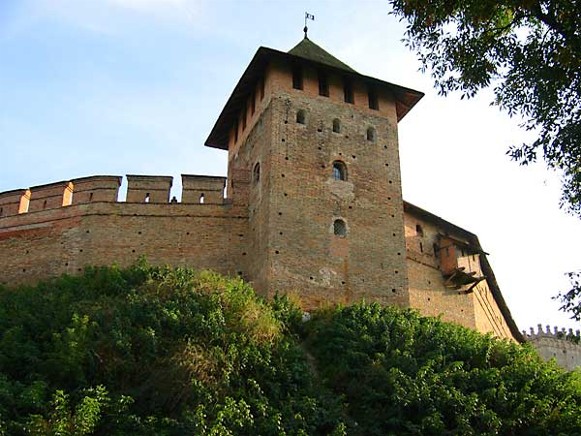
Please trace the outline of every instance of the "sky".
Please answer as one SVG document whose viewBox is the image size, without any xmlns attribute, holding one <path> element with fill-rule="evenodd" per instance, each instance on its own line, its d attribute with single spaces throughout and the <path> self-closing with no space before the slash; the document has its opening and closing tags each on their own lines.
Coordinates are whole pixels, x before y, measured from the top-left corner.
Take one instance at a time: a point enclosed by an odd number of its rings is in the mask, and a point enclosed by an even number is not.
<svg viewBox="0 0 581 436">
<path fill-rule="evenodd" d="M 540 324 L 577 329 L 581 326 L 569 318 L 550 297 L 569 288 L 564 272 L 580 269 L 581 221 L 559 209 L 560 175 L 546 171 L 542 163 L 521 168 L 504 154 L 510 145 L 521 143 L 531 136 L 518 127 L 519 122 L 489 104 L 492 99 L 489 91 L 467 101 L 456 95 L 439 97 L 428 74 L 419 72 L 419 62 L 402 41 L 406 25 L 390 15 L 387 1 L 373 0 L 293 0 L 0 0 L 0 192 L 92 175 L 150 174 L 174 176 L 173 196 L 180 194 L 180 174 L 226 175 L 227 152 L 202 146 L 237 81 L 260 45 L 287 52 L 302 39 L 305 11 L 316 16 L 309 24 L 309 38 L 362 74 L 422 91 L 427 94 L 399 124 L 399 141 L 404 199 L 478 235 L 515 321 L 521 330 Z"/>
</svg>

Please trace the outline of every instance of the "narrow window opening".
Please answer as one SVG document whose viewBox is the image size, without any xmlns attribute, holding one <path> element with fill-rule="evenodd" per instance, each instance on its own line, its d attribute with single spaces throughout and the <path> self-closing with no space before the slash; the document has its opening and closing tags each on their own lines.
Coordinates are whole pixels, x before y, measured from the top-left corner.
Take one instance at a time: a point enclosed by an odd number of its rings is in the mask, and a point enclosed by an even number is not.
<svg viewBox="0 0 581 436">
<path fill-rule="evenodd" d="M 419 245 L 420 249 L 420 251 L 422 254 L 424 250 L 423 249 L 423 244 L 421 241 Z"/>
<path fill-rule="evenodd" d="M 0 216 L 3 216 L 3 209 L 4 208 L 0 207 Z"/>
<path fill-rule="evenodd" d="M 292 71 L 293 88 L 295 89 L 302 90 L 303 88 L 303 77 L 302 70 L 300 66 L 295 66 Z"/>
<path fill-rule="evenodd" d="M 89 202 L 92 202 L 93 201 L 93 197 L 94 193 L 90 193 L 89 196 Z"/>
<path fill-rule="evenodd" d="M 255 184 L 259 182 L 260 180 L 260 163 L 257 162 L 254 166 L 253 171 L 253 181 Z"/>
<path fill-rule="evenodd" d="M 329 90 L 328 77 L 324 72 L 320 71 L 318 73 L 319 91 L 319 95 L 327 97 L 329 97 Z"/>
<path fill-rule="evenodd" d="M 150 201 L 150 193 L 146 193 L 146 195 L 144 201 L 145 203 L 149 203 Z"/>
<path fill-rule="evenodd" d="M 265 94 L 265 81 L 263 76 L 260 80 L 260 100 L 262 100 L 264 98 Z"/>
<path fill-rule="evenodd" d="M 378 99 L 376 91 L 374 89 L 370 88 L 368 91 L 368 98 L 369 108 L 373 110 L 378 110 L 379 108 Z"/>
<path fill-rule="evenodd" d="M 333 127 L 332 129 L 334 133 L 340 133 L 341 129 L 341 123 L 339 119 L 334 119 L 333 122 Z"/>
<path fill-rule="evenodd" d="M 202 204 L 205 202 L 205 197 L 204 193 L 201 193 L 199 199 L 199 203 Z"/>
<path fill-rule="evenodd" d="M 47 205 L 47 200 L 44 200 L 43 205 L 43 209 L 45 209 Z"/>
<path fill-rule="evenodd" d="M 333 163 L 333 179 L 335 180 L 346 181 L 347 179 L 347 169 L 345 163 L 341 161 L 336 161 L 334 162 Z"/>
<path fill-rule="evenodd" d="M 342 237 L 345 237 L 347 234 L 347 230 L 346 223 L 341 219 L 336 219 L 333 224 L 333 227 L 334 235 Z"/>
<path fill-rule="evenodd" d="M 353 86 L 351 81 L 348 79 L 344 79 L 344 102 L 353 104 L 354 102 Z"/>
<path fill-rule="evenodd" d="M 375 141 L 376 139 L 376 132 L 374 128 L 373 127 L 369 127 L 366 134 L 368 142 L 369 141 Z"/>
<path fill-rule="evenodd" d="M 303 110 L 299 110 L 296 115 L 296 122 L 300 124 L 306 124 L 306 112 Z"/>
<path fill-rule="evenodd" d="M 416 227 L 416 234 L 421 237 L 425 236 L 424 235 L 424 232 L 422 226 L 419 224 L 417 224 Z"/>
</svg>

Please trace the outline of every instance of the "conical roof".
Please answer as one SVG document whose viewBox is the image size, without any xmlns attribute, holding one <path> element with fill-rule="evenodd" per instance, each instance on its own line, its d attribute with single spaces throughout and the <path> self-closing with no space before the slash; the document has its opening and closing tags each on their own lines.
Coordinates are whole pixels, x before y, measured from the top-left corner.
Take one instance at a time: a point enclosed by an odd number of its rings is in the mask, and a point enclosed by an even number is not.
<svg viewBox="0 0 581 436">
<path fill-rule="evenodd" d="M 352 73 L 356 73 L 355 70 L 335 57 L 313 42 L 307 37 L 306 37 L 287 53 L 296 56 L 322 64 L 347 71 Z"/>
</svg>

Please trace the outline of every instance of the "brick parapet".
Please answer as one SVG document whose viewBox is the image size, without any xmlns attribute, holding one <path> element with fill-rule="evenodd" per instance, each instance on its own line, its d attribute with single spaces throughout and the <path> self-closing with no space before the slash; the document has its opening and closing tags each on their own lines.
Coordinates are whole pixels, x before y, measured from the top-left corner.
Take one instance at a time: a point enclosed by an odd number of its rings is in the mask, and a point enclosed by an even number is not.
<svg viewBox="0 0 581 436">
<path fill-rule="evenodd" d="M 531 327 L 529 332 L 523 331 L 523 335 L 526 341 L 532 345 L 543 359 L 549 360 L 554 358 L 559 365 L 569 371 L 581 366 L 581 334 L 579 330 L 573 331 L 573 329 L 566 330 L 564 328 L 560 330 L 555 326 L 552 332 L 548 324 L 543 332 L 542 324 L 538 324 L 536 331 Z"/>
</svg>

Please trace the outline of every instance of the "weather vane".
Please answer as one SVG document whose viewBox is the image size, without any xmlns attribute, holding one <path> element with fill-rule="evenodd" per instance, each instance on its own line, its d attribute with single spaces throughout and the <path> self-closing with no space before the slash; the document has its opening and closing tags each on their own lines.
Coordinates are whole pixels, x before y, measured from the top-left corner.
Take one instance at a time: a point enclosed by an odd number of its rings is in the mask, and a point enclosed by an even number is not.
<svg viewBox="0 0 581 436">
<path fill-rule="evenodd" d="M 311 20 L 313 21 L 315 20 L 315 16 L 306 12 L 305 13 L 305 23 L 303 31 L 304 31 L 305 37 L 305 38 L 309 38 L 307 36 L 308 29 L 307 24 L 307 20 Z"/>
</svg>

